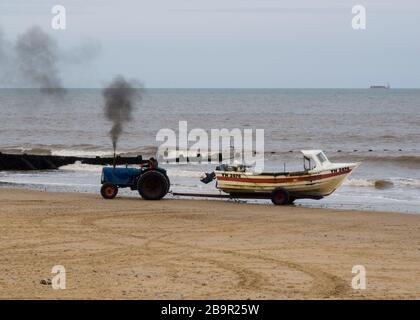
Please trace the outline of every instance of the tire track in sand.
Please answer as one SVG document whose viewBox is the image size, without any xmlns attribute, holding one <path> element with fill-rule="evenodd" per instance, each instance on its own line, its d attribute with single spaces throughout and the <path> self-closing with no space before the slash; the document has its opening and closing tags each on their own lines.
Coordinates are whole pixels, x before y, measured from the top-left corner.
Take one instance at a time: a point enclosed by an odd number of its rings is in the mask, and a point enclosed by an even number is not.
<svg viewBox="0 0 420 320">
<path fill-rule="evenodd" d="M 289 260 L 283 260 L 265 255 L 245 253 L 233 250 L 209 247 L 187 244 L 180 242 L 164 240 L 177 233 L 182 233 L 182 231 L 176 232 L 164 232 L 161 228 L 162 234 L 156 237 L 148 238 L 143 246 L 149 251 L 150 249 L 155 255 L 157 250 L 162 254 L 173 252 L 169 247 L 184 248 L 191 252 L 191 250 L 197 250 L 204 254 L 211 252 L 225 256 L 222 261 L 215 259 L 205 258 L 201 256 L 196 258 L 200 260 L 210 262 L 237 275 L 239 279 L 238 286 L 242 288 L 256 289 L 272 285 L 261 273 L 242 267 L 240 267 L 227 263 L 226 256 L 230 256 L 244 259 L 255 259 L 275 264 L 289 269 L 307 274 L 313 279 L 313 286 L 307 290 L 307 294 L 325 298 L 330 297 L 338 298 L 349 294 L 350 291 L 348 282 L 335 275 L 308 264 L 299 263 Z M 113 216 L 111 217 L 103 217 L 91 220 L 90 223 L 108 232 L 112 232 L 117 235 L 130 236 L 135 238 L 144 237 L 129 233 L 122 233 L 102 225 L 100 227 L 95 223 L 99 220 L 105 220 L 109 218 L 117 218 Z M 142 215 L 128 214 L 123 217 L 129 216 L 138 218 L 145 217 Z M 163 210 L 165 214 L 176 213 L 169 210 Z M 158 244 L 164 246 L 157 246 L 152 249 L 152 246 Z M 279 290 L 270 289 L 279 294 Z"/>
</svg>

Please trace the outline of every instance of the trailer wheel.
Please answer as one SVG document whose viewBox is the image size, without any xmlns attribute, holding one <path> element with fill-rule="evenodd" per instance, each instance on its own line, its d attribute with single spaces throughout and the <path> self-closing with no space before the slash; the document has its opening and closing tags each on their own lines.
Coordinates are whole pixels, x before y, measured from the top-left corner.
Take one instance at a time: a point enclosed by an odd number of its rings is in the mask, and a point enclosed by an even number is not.
<svg viewBox="0 0 420 320">
<path fill-rule="evenodd" d="M 142 198 L 149 200 L 159 200 L 164 197 L 167 193 L 168 188 L 168 182 L 166 177 L 162 173 L 158 171 L 152 170 L 153 171 L 148 171 L 141 175 L 138 181 L 138 191 Z"/>
<path fill-rule="evenodd" d="M 271 196 L 271 201 L 276 205 L 284 205 L 289 203 L 289 193 L 285 190 L 280 188 L 272 191 Z"/>
<path fill-rule="evenodd" d="M 112 199 L 116 197 L 118 193 L 118 187 L 115 185 L 111 183 L 104 183 L 101 188 L 101 194 L 104 199 Z"/>
</svg>

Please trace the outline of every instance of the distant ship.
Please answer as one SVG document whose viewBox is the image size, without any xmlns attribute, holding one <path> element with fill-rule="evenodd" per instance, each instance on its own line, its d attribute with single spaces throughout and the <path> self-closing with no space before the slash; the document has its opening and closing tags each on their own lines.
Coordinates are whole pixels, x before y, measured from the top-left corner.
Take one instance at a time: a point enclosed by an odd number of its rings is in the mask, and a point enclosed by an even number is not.
<svg viewBox="0 0 420 320">
<path fill-rule="evenodd" d="M 387 85 L 383 86 L 385 85 L 373 85 L 369 87 L 372 89 L 390 89 L 390 86 L 388 82 Z"/>
</svg>

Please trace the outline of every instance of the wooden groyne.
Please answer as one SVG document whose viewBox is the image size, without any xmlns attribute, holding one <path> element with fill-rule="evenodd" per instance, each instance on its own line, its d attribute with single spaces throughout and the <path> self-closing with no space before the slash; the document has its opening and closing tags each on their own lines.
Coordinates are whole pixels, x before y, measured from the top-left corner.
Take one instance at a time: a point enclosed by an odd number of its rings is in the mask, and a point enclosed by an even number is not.
<svg viewBox="0 0 420 320">
<path fill-rule="evenodd" d="M 65 165 L 73 164 L 79 162 L 83 164 L 96 165 L 112 165 L 115 163 L 116 165 L 133 164 L 140 164 L 146 162 L 141 155 L 134 157 L 127 157 L 117 156 L 114 163 L 114 157 L 96 157 L 92 158 L 86 157 L 61 156 L 45 155 L 17 154 L 5 154 L 0 152 L 0 171 L 9 171 L 48 170 L 53 170 Z"/>
</svg>

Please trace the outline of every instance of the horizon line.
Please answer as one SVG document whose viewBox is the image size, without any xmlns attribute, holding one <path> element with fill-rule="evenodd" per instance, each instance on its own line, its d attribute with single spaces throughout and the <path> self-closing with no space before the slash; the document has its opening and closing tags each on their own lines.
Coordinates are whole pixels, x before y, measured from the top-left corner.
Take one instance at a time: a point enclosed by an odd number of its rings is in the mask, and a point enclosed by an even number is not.
<svg viewBox="0 0 420 320">
<path fill-rule="evenodd" d="M 399 87 L 381 88 L 359 87 L 137 87 L 134 89 L 151 89 L 180 90 L 186 89 L 207 90 L 376 90 L 381 90 L 379 89 L 388 90 L 400 89 L 419 90 L 420 87 Z M 0 87 L 0 90 L 19 90 L 23 89 L 36 90 L 57 90 L 86 89 L 91 90 L 103 89 L 103 87 L 52 87 L 48 88 L 30 87 Z"/>
</svg>

